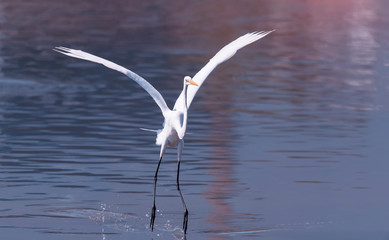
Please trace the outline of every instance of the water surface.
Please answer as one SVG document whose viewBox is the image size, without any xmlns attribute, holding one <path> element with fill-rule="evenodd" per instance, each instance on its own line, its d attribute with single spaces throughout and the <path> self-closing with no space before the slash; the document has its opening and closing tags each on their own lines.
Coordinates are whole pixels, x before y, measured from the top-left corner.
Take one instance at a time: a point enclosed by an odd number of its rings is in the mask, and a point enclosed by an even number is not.
<svg viewBox="0 0 389 240">
<path fill-rule="evenodd" d="M 153 133 L 140 131 L 140 127 L 159 129 L 163 119 L 156 104 L 140 87 L 120 74 L 95 64 L 65 57 L 50 49 L 61 45 L 85 50 L 123 65 L 143 76 L 161 92 L 169 106 L 173 105 L 181 89 L 184 75 L 193 75 L 224 45 L 248 31 L 278 29 L 274 33 L 240 51 L 233 58 L 216 69 L 199 92 L 190 110 L 188 130 L 181 167 L 181 187 L 190 212 L 187 239 L 231 240 L 236 239 L 383 239 L 389 238 L 387 202 L 389 195 L 386 152 L 388 139 L 387 125 L 389 118 L 388 84 L 389 62 L 387 2 L 371 0 L 341 1 L 228 1 L 220 2 L 134 1 L 45 1 L 3 0 L 0 4 L 0 174 L 0 234 L 3 239 L 182 239 L 183 211 L 175 185 L 176 155 L 174 148 L 168 150 L 161 166 L 158 185 L 156 231 L 151 234 L 148 224 L 152 198 L 152 186 L 159 153 Z"/>
</svg>

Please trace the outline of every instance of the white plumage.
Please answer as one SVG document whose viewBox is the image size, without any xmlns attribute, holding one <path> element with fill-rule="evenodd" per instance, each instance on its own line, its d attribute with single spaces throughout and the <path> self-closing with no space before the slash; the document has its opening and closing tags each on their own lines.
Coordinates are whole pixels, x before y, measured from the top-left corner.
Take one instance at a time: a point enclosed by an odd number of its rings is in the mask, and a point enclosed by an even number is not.
<svg viewBox="0 0 389 240">
<path fill-rule="evenodd" d="M 224 47 L 192 78 L 187 76 L 184 78 L 183 89 L 175 103 L 174 108 L 170 110 L 160 93 L 147 81 L 135 73 L 115 63 L 80 50 L 76 50 L 64 47 L 57 47 L 53 50 L 72 57 L 102 64 L 107 67 L 120 72 L 126 75 L 131 79 L 135 81 L 147 91 L 155 101 L 160 108 L 164 117 L 163 129 L 156 131 L 157 135 L 156 144 L 161 146 L 160 157 L 154 179 L 154 193 L 150 224 L 151 229 L 153 230 L 156 209 L 155 200 L 157 176 L 162 157 L 167 147 L 177 147 L 178 158 L 177 179 L 177 186 L 185 211 L 183 225 L 184 233 L 186 234 L 188 218 L 188 211 L 180 190 L 179 183 L 179 173 L 181 157 L 184 142 L 183 139 L 186 133 L 187 117 L 187 111 L 197 92 L 211 72 L 220 64 L 231 58 L 238 50 L 260 39 L 274 31 L 267 31 L 248 33 L 236 39 Z"/>
<path fill-rule="evenodd" d="M 222 48 L 214 57 L 210 59 L 208 63 L 192 78 L 197 84 L 198 82 L 199 87 L 189 86 L 188 89 L 188 97 L 187 95 L 188 109 L 199 88 L 203 83 L 211 72 L 220 64 L 226 61 L 232 57 L 240 49 L 264 37 L 275 30 L 270 31 L 264 31 L 258 32 L 248 33 L 238 38 Z M 177 100 L 175 104 L 174 109 L 180 109 L 182 106 L 179 105 L 180 99 L 184 96 L 181 94 Z"/>
</svg>

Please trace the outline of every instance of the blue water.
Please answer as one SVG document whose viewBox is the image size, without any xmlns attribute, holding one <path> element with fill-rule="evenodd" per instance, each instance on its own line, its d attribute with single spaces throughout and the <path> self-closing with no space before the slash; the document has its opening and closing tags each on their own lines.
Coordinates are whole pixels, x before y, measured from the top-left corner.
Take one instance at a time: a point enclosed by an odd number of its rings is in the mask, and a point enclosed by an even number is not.
<svg viewBox="0 0 389 240">
<path fill-rule="evenodd" d="M 383 239 L 389 238 L 388 217 L 389 180 L 387 154 L 389 111 L 389 87 L 388 2 L 372 0 L 340 1 L 226 1 L 220 2 L 142 1 L 46 1 L 2 0 L 0 4 L 0 185 L 0 237 L 6 239 L 184 239 L 182 229 L 183 210 L 175 184 L 176 154 L 175 149 L 168 149 L 160 169 L 158 185 L 156 228 L 152 233 L 148 225 L 152 201 L 153 179 L 159 155 L 154 133 L 141 131 L 140 127 L 160 129 L 163 119 L 158 107 L 142 89 L 123 75 L 95 64 L 67 57 L 52 51 L 54 46 L 65 46 L 84 50 L 111 60 L 131 69 L 145 78 L 164 96 L 168 105 L 172 107 L 181 89 L 183 76 L 193 75 L 223 46 L 239 36 L 251 31 L 277 29 L 274 33 L 243 49 L 213 72 L 198 93 L 190 109 L 188 130 L 181 167 L 181 188 L 189 210 L 188 239 L 232 240 L 241 239 Z"/>
</svg>

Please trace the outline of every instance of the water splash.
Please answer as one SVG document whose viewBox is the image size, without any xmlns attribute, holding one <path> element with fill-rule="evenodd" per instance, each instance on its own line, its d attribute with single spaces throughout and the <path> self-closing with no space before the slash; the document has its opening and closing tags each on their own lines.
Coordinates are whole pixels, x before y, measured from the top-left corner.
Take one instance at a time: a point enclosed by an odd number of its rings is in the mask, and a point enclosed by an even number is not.
<svg viewBox="0 0 389 240">
<path fill-rule="evenodd" d="M 87 218 L 95 222 L 100 225 L 102 229 L 101 232 L 104 240 L 106 238 L 105 234 L 113 234 L 109 232 L 104 229 L 109 229 L 116 230 L 120 232 L 143 233 L 148 232 L 146 233 L 155 234 L 158 236 L 163 236 L 167 234 L 171 234 L 175 239 L 184 239 L 185 237 L 181 228 L 172 224 L 169 216 L 158 211 L 158 213 L 162 219 L 165 219 L 165 223 L 156 224 L 154 229 L 154 233 L 151 233 L 149 226 L 149 219 L 148 214 L 145 214 L 145 217 L 141 217 L 126 213 L 113 212 L 109 210 L 109 205 L 104 203 L 100 204 L 100 209 L 65 209 L 53 210 L 49 211 L 51 214 L 63 217 Z"/>
</svg>

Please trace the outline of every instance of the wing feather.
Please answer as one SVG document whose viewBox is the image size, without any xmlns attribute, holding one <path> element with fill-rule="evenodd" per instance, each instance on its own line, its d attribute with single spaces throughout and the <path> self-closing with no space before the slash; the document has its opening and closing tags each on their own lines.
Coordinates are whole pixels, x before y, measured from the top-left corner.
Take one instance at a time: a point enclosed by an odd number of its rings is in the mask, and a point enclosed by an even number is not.
<svg viewBox="0 0 389 240">
<path fill-rule="evenodd" d="M 57 47 L 53 49 L 53 50 L 68 56 L 85 60 L 101 64 L 109 68 L 120 72 L 124 74 L 136 82 L 148 92 L 160 108 L 163 114 L 169 109 L 164 99 L 160 93 L 148 82 L 146 80 L 135 73 L 115 63 L 80 50 L 76 50 L 64 47 Z"/>
<path fill-rule="evenodd" d="M 248 33 L 238 38 L 222 48 L 219 52 L 217 52 L 215 56 L 211 58 L 207 64 L 192 78 L 199 86 L 198 87 L 190 85 L 188 86 L 187 95 L 187 101 L 188 109 L 197 92 L 208 76 L 218 65 L 226 61 L 232 57 L 240 49 L 264 37 L 275 30 L 271 31 L 265 31 Z M 182 93 L 177 100 L 175 104 L 174 109 L 180 110 L 184 107 L 181 103 L 183 102 L 184 95 Z"/>
</svg>

